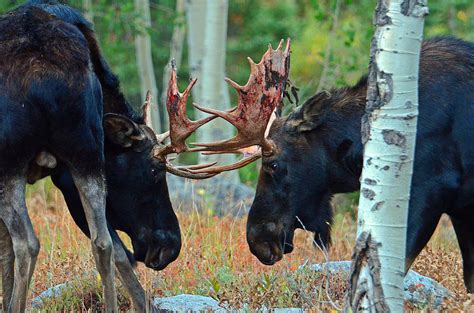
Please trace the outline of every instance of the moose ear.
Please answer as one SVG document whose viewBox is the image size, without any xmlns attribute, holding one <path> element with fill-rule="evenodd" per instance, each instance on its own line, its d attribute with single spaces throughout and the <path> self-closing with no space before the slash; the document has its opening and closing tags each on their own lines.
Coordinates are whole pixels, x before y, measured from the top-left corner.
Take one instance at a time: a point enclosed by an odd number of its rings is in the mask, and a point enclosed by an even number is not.
<svg viewBox="0 0 474 313">
<path fill-rule="evenodd" d="M 309 99 L 296 111 L 289 118 L 287 123 L 297 132 L 304 132 L 311 131 L 315 129 L 321 125 L 324 118 L 328 111 L 330 106 L 331 94 L 327 91 L 323 91 L 318 93 Z"/>
<path fill-rule="evenodd" d="M 138 125 L 128 118 L 124 116 L 117 114 L 109 113 L 104 115 L 103 121 L 104 131 L 107 139 L 116 144 L 124 148 L 132 147 L 133 145 L 146 139 L 146 137 L 141 130 Z"/>
</svg>

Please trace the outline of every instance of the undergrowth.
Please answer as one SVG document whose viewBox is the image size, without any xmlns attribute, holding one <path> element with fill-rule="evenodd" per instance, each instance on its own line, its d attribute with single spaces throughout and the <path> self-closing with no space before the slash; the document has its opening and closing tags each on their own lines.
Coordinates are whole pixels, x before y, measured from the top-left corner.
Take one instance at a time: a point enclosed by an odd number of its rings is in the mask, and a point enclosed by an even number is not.
<svg viewBox="0 0 474 313">
<path fill-rule="evenodd" d="M 246 217 L 215 217 L 210 209 L 198 211 L 192 208 L 177 208 L 177 214 L 180 222 L 182 235 L 182 248 L 179 259 L 160 272 L 155 272 L 140 264 L 137 269 L 140 280 L 148 294 L 153 297 L 171 296 L 184 293 L 210 296 L 228 307 L 252 310 L 264 307 L 299 307 L 324 310 L 339 310 L 343 308 L 347 277 L 340 275 L 327 276 L 322 273 L 316 274 L 300 265 L 327 261 L 350 259 L 356 231 L 354 216 L 354 203 L 353 199 L 338 209 L 332 229 L 333 245 L 327 256 L 312 245 L 312 235 L 301 231 L 296 231 L 294 252 L 286 255 L 282 261 L 271 267 L 263 265 L 249 252 L 245 237 Z M 100 278 L 97 274 L 90 250 L 90 243 L 75 225 L 67 210 L 61 194 L 47 180 L 28 189 L 28 205 L 33 224 L 42 246 L 30 290 L 30 300 L 48 288 L 63 283 L 68 283 L 60 298 L 45 300 L 43 310 L 48 312 L 102 310 Z M 449 220 L 445 217 L 440 223 L 433 238 L 412 267 L 422 274 L 435 279 L 455 293 L 455 298 L 446 303 L 445 307 L 462 309 L 468 298 L 462 279 L 462 261 Z M 129 299 L 117 279 L 120 306 L 121 310 L 131 309 Z M 121 234 L 125 242 L 129 244 L 128 236 Z"/>
</svg>

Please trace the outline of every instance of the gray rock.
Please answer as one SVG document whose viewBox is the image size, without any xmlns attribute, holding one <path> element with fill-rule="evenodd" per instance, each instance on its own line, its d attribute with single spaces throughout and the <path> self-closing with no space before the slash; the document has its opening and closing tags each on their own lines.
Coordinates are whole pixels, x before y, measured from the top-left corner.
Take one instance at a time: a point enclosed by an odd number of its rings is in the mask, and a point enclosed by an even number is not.
<svg viewBox="0 0 474 313">
<path fill-rule="evenodd" d="M 220 307 L 218 302 L 210 297 L 206 297 L 197 295 L 183 294 L 171 297 L 155 298 L 153 302 L 154 307 L 157 311 L 174 312 L 204 312 L 202 311 L 211 312 L 223 312 L 226 310 L 224 308 Z"/>
<path fill-rule="evenodd" d="M 33 299 L 31 305 L 33 309 L 41 309 L 44 300 L 47 299 L 52 299 L 61 297 L 61 295 L 64 290 L 67 286 L 67 283 L 63 283 L 52 287 L 43 292 Z"/>
<path fill-rule="evenodd" d="M 278 308 L 271 310 L 271 312 L 276 313 L 300 313 L 304 312 L 304 310 L 300 308 Z"/>
<path fill-rule="evenodd" d="M 247 214 L 255 194 L 255 190 L 243 184 L 239 184 L 231 183 L 220 177 L 215 177 L 204 180 L 192 180 L 186 179 L 172 175 L 167 175 L 167 179 L 171 200 L 174 208 L 178 208 L 184 211 L 190 211 L 196 209 L 200 211 L 212 208 L 213 215 L 220 216 L 228 215 L 235 216 L 242 216 Z"/>
<path fill-rule="evenodd" d="M 228 309 L 228 311 L 233 312 L 245 313 L 248 312 L 269 313 L 300 313 L 305 312 L 305 310 L 300 308 L 274 308 L 270 309 L 265 306 L 265 305 L 261 307 L 261 308 L 257 310 L 248 308 L 249 307 L 245 304 L 241 309 L 236 310 L 232 309 Z"/>
<path fill-rule="evenodd" d="M 444 299 L 452 296 L 452 293 L 446 288 L 439 283 L 414 271 L 410 270 L 407 274 L 404 281 L 405 300 L 409 301 L 417 306 L 424 307 L 430 305 L 435 309 L 443 303 Z M 340 272 L 343 272 L 349 276 L 351 265 L 351 261 L 335 261 L 333 262 L 329 262 L 318 264 L 309 265 L 308 267 L 312 270 L 319 272 L 333 274 Z M 298 270 L 302 270 L 305 266 L 301 266 Z"/>
</svg>

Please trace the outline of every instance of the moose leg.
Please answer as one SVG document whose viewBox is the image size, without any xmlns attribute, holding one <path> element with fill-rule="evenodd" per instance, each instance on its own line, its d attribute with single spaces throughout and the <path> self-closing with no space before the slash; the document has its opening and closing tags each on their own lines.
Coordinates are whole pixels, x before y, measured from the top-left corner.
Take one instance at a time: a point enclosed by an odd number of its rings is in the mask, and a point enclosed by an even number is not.
<svg viewBox="0 0 474 313">
<path fill-rule="evenodd" d="M 459 244 L 462 256 L 463 262 L 463 266 L 464 280 L 466 288 L 469 293 L 474 293 L 474 229 L 473 227 L 474 223 L 474 219 L 472 213 L 474 208 L 466 209 L 466 213 L 467 212 L 471 211 L 471 215 L 451 217 L 454 228 Z"/>
<path fill-rule="evenodd" d="M 7 312 L 24 312 L 26 307 L 26 302 L 28 287 L 36 262 L 37 256 L 39 252 L 39 243 L 34 231 L 26 208 L 25 197 L 26 173 L 24 175 L 13 177 L 0 177 L 0 216 L 10 235 L 15 258 L 14 267 L 14 282 L 10 301 L 7 308 Z M 6 269 L 8 272 L 8 263 Z"/>
<path fill-rule="evenodd" d="M 146 307 L 145 293 L 133 271 L 133 257 L 130 252 L 127 251 L 115 230 L 109 225 L 108 229 L 111 235 L 113 244 L 115 266 L 119 273 L 119 277 L 130 296 L 134 306 L 135 311 L 140 312 L 144 312 Z M 84 211 L 80 201 L 80 198 L 69 171 L 60 169 L 61 171 L 51 176 L 54 183 L 62 192 L 66 200 L 68 208 L 76 224 L 87 237 L 91 238 Z"/>
<path fill-rule="evenodd" d="M 115 264 L 118 271 L 120 280 L 130 296 L 134 307 L 134 311 L 139 312 L 146 312 L 146 297 L 145 292 L 134 272 L 132 264 L 127 256 L 122 243 L 115 230 L 111 230 L 112 239 L 114 247 Z"/>
<path fill-rule="evenodd" d="M 105 178 L 102 173 L 85 175 L 75 170 L 70 170 L 80 195 L 89 228 L 93 254 L 96 262 L 97 268 L 101 276 L 103 282 L 105 301 L 107 311 L 118 312 L 116 292 L 114 281 L 114 270 L 112 266 L 113 262 L 113 249 L 111 237 L 108 230 L 105 213 L 105 203 L 106 193 Z"/>
<path fill-rule="evenodd" d="M 441 212 L 436 213 L 436 210 L 428 206 L 424 207 L 417 206 L 420 204 L 412 200 L 413 206 L 411 206 L 409 210 L 407 234 L 406 253 L 406 260 L 405 271 L 407 272 L 419 254 L 426 245 L 434 232 L 441 217 Z"/>
<path fill-rule="evenodd" d="M 14 255 L 12 243 L 10 235 L 5 225 L 1 219 L 0 221 L 0 267 L 2 278 L 3 304 L 3 309 L 6 310 L 10 302 L 13 289 L 14 279 L 13 275 L 14 269 Z"/>
</svg>

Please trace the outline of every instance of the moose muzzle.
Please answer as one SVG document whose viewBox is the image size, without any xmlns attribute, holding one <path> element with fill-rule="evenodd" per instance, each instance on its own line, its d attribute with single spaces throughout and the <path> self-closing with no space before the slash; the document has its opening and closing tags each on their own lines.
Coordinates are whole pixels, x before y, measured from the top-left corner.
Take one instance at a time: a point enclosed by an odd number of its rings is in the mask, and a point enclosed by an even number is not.
<svg viewBox="0 0 474 313">
<path fill-rule="evenodd" d="M 268 222 L 267 223 L 255 224 L 249 223 L 247 229 L 247 241 L 251 251 L 264 265 L 272 265 L 279 261 L 283 258 L 283 254 L 290 253 L 293 249 L 292 238 L 293 238 L 292 234 L 288 234 L 283 224 L 282 223 Z"/>
</svg>

